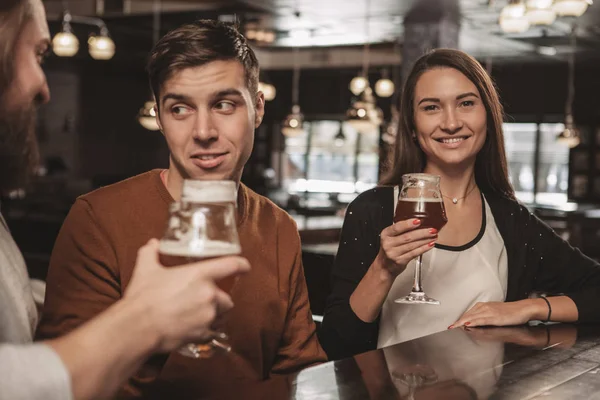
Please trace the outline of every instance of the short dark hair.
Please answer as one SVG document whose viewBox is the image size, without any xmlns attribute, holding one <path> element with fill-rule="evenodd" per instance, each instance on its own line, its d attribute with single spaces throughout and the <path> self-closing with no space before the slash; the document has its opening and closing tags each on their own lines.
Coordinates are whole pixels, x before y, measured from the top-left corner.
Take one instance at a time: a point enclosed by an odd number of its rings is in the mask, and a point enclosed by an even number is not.
<svg viewBox="0 0 600 400">
<path fill-rule="evenodd" d="M 258 89 L 259 69 L 259 64 L 255 54 L 248 44 L 245 38 L 236 28 L 234 24 L 215 20 L 203 19 L 182 26 L 168 33 L 158 41 L 151 52 L 147 67 L 150 85 L 157 102 L 159 101 L 159 97 L 162 86 L 174 73 L 187 68 L 196 67 L 215 61 L 238 60 L 244 68 L 246 77 L 246 84 L 251 94 L 256 94 Z"/>
<path fill-rule="evenodd" d="M 476 59 L 460 50 L 450 49 L 435 49 L 419 58 L 411 70 L 404 85 L 400 101 L 400 118 L 397 136 L 392 158 L 388 160 L 387 173 L 379 183 L 383 185 L 397 185 L 402 183 L 402 175 L 407 173 L 422 172 L 426 161 L 424 153 L 418 144 L 413 140 L 412 135 L 415 130 L 414 109 L 414 98 L 416 85 L 421 76 L 427 71 L 437 68 L 452 68 L 466 76 L 476 87 L 480 94 L 486 110 L 487 124 L 487 134 L 485 143 L 476 158 L 475 169 L 475 178 L 478 185 L 484 193 L 495 193 L 502 196 L 514 199 L 514 190 L 509 180 L 502 125 L 504 113 L 497 90 L 491 78 L 486 71 Z"/>
</svg>

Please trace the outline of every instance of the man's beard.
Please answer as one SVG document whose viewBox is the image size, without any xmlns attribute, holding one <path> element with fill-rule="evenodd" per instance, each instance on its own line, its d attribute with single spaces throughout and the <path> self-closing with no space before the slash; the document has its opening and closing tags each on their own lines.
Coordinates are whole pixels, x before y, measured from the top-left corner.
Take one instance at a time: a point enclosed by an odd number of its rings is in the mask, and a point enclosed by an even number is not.
<svg viewBox="0 0 600 400">
<path fill-rule="evenodd" d="M 39 161 L 39 153 L 38 144 L 35 132 L 36 126 L 37 108 L 34 103 L 27 108 L 7 113 L 2 105 L 4 103 L 0 97 L 0 195 L 6 194 L 9 191 L 26 187 L 29 181 L 37 169 Z"/>
</svg>

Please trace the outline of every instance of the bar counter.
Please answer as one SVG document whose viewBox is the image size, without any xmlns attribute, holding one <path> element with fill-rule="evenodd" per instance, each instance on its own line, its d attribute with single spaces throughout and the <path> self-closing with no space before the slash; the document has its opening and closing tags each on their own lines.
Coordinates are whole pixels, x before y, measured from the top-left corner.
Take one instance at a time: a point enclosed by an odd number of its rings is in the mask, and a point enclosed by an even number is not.
<svg viewBox="0 0 600 400">
<path fill-rule="evenodd" d="M 312 399 L 324 400 L 393 399 L 448 399 L 452 400 L 481 399 L 600 399 L 600 326 L 580 326 L 568 324 L 543 325 L 497 328 L 454 329 L 343 359 L 308 368 L 298 373 L 274 378 L 258 383 L 233 380 L 216 393 L 202 394 L 202 387 L 184 386 L 178 381 L 164 382 L 155 393 L 161 398 L 207 399 Z"/>
</svg>

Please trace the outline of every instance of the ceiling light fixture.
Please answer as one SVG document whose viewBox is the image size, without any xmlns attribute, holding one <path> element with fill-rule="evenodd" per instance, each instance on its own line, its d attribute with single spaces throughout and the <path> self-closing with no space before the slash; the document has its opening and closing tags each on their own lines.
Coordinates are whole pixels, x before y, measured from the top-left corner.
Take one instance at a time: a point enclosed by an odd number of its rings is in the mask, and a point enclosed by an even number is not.
<svg viewBox="0 0 600 400">
<path fill-rule="evenodd" d="M 116 47 L 114 42 L 111 38 L 107 27 L 103 20 L 94 17 L 74 16 L 67 10 L 64 10 L 62 20 L 62 30 L 53 37 L 52 42 L 53 51 L 57 56 L 64 57 L 72 57 L 79 51 L 79 40 L 73 33 L 71 23 L 77 23 L 87 25 L 96 26 L 99 30 L 99 35 L 91 34 L 88 40 L 88 49 L 91 57 L 97 60 L 109 60 L 114 56 Z"/>
<path fill-rule="evenodd" d="M 138 121 L 144 128 L 148 130 L 155 131 L 159 130 L 159 126 L 156 117 L 156 112 L 155 108 L 156 104 L 153 100 L 151 101 L 147 101 L 144 105 L 140 110 L 137 117 Z"/>
<path fill-rule="evenodd" d="M 156 102 L 153 95 L 150 100 L 145 102 L 144 106 L 138 111 L 137 119 L 141 126 L 148 130 L 155 131 L 160 129 L 157 119 L 157 111 Z M 160 22 L 161 0 L 153 0 L 153 46 L 158 42 L 160 31 Z"/>
<path fill-rule="evenodd" d="M 558 135 L 557 140 L 559 143 L 563 143 L 571 148 L 578 146 L 581 140 L 580 134 L 574 122 L 573 113 L 573 107 L 575 91 L 575 81 L 574 83 L 575 65 L 576 37 L 576 29 L 574 25 L 571 32 L 571 52 L 569 56 L 568 67 L 568 87 L 567 98 L 565 108 L 565 129 Z"/>
<path fill-rule="evenodd" d="M 361 74 L 353 78 L 349 84 L 349 88 L 352 93 L 357 96 L 361 94 L 369 85 L 368 77 L 369 61 L 369 49 L 370 45 L 369 40 L 369 22 L 370 0 L 366 0 L 365 32 L 365 43 L 363 49 L 363 65 L 362 69 Z"/>
<path fill-rule="evenodd" d="M 52 42 L 52 49 L 55 54 L 60 57 L 72 57 L 79 51 L 79 39 L 73 34 L 71 26 L 72 16 L 68 10 L 63 11 L 62 24 L 62 30 L 53 37 Z"/>
<path fill-rule="evenodd" d="M 556 13 L 552 7 L 553 0 L 527 0 L 527 7 L 526 16 L 528 20 L 531 25 L 551 25 L 556 19 Z"/>
<path fill-rule="evenodd" d="M 334 145 L 337 147 L 341 147 L 344 145 L 346 138 L 343 129 L 343 121 L 340 121 L 339 131 L 338 132 L 334 137 Z"/>
<path fill-rule="evenodd" d="M 365 42 L 363 54 L 363 64 L 362 75 L 353 79 L 350 85 L 350 89 L 353 90 L 353 81 L 355 90 L 358 87 L 357 82 L 364 82 L 359 79 L 364 78 L 365 86 L 361 92 L 361 99 L 353 103 L 346 113 L 350 125 L 359 133 L 363 134 L 373 132 L 382 123 L 383 117 L 383 113 L 376 105 L 372 90 L 367 79 L 369 66 L 369 44 L 370 0 L 366 0 L 365 7 L 366 7 L 365 18 Z"/>
<path fill-rule="evenodd" d="M 299 48 L 295 47 L 293 50 L 294 58 L 294 64 L 292 88 L 292 106 L 291 113 L 286 118 L 283 123 L 282 130 L 282 134 L 288 137 L 296 137 L 304 132 L 303 126 L 304 118 L 299 105 L 299 80 L 300 76 L 299 57 Z"/>
<path fill-rule="evenodd" d="M 109 60 L 114 56 L 115 52 L 115 45 L 114 41 L 110 38 L 108 30 L 105 25 L 100 28 L 100 35 L 92 35 L 88 40 L 88 47 L 91 57 L 97 60 Z"/>
<path fill-rule="evenodd" d="M 530 26 L 529 19 L 525 16 L 526 10 L 525 4 L 520 0 L 513 0 L 503 8 L 500 14 L 499 20 L 499 24 L 503 32 L 508 33 L 522 33 L 528 30 Z"/>
<path fill-rule="evenodd" d="M 538 53 L 543 55 L 550 56 L 554 56 L 557 54 L 557 50 L 555 47 L 549 46 L 539 46 L 538 49 Z"/>
<path fill-rule="evenodd" d="M 375 92 L 379 97 L 383 97 L 385 98 L 389 97 L 393 95 L 395 90 L 395 85 L 393 81 L 388 78 L 388 70 L 383 68 L 382 73 L 382 78 L 378 80 L 375 84 Z"/>
<path fill-rule="evenodd" d="M 267 83 L 263 82 L 259 82 L 258 85 L 258 91 L 260 91 L 263 93 L 265 101 L 273 101 L 276 96 L 276 89 L 274 85 Z"/>
<path fill-rule="evenodd" d="M 558 16 L 565 17 L 579 17 L 584 14 L 591 2 L 587 0 L 555 0 L 553 7 Z"/>
</svg>

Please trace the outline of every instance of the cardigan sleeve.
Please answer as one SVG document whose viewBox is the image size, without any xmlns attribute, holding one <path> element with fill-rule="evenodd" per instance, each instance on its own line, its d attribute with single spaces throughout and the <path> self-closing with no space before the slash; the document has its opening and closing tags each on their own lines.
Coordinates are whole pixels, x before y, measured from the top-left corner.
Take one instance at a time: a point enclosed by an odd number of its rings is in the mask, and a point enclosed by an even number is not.
<svg viewBox="0 0 600 400">
<path fill-rule="evenodd" d="M 332 292 L 328 298 L 325 310 L 324 317 L 319 336 L 322 346 L 331 360 L 347 357 L 376 348 L 378 335 L 379 317 L 373 323 L 366 323 L 356 316 L 349 303 L 350 297 L 366 273 L 378 253 L 380 244 L 379 236 L 382 204 L 382 196 L 374 196 L 373 190 L 362 194 L 348 207 L 343 226 L 338 250 L 332 272 Z M 385 190 L 380 190 L 381 194 L 385 194 Z"/>
<path fill-rule="evenodd" d="M 537 265 L 533 280 L 534 290 L 563 294 L 571 298 L 577 306 L 580 322 L 600 322 L 600 264 L 585 255 L 577 248 L 573 247 L 559 236 L 546 224 L 534 215 L 528 213 L 528 218 L 525 219 L 525 228 L 528 233 L 524 245 L 528 251 L 528 264 Z"/>
</svg>

